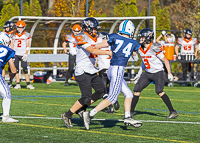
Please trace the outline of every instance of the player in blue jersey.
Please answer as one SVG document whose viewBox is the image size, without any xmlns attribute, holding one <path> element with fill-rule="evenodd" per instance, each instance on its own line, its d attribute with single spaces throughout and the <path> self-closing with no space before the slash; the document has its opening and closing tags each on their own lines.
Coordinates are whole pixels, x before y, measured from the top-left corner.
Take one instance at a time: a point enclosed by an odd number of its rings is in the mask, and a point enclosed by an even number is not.
<svg viewBox="0 0 200 143">
<path fill-rule="evenodd" d="M 10 112 L 11 100 L 11 94 L 10 89 L 8 85 L 5 81 L 2 75 L 2 71 L 6 63 L 9 62 L 9 65 L 12 73 L 10 74 L 10 78 L 14 78 L 16 74 L 17 71 L 14 65 L 13 59 L 15 55 L 15 51 L 7 47 L 9 44 L 9 37 L 7 33 L 3 32 L 1 32 L 0 35 L 0 93 L 3 99 L 2 103 L 3 113 L 2 118 L 2 122 L 19 122 L 18 120 L 11 118 L 9 112 Z"/>
<path fill-rule="evenodd" d="M 110 34 L 108 40 L 105 40 L 101 43 L 96 45 L 96 48 L 101 48 L 106 47 L 110 45 L 113 53 L 107 75 L 110 81 L 109 94 L 107 98 L 102 101 L 93 109 L 89 112 L 84 112 L 83 115 L 84 123 L 86 130 L 87 128 L 88 131 L 91 118 L 93 118 L 95 114 L 102 110 L 108 106 L 115 103 L 121 91 L 124 94 L 125 98 L 124 104 L 125 114 L 124 124 L 127 126 L 139 127 L 142 126 L 142 122 L 132 119 L 131 116 L 130 111 L 133 94 L 132 92 L 127 85 L 127 84 L 124 79 L 124 75 L 125 67 L 127 63 L 130 56 L 133 55 L 134 59 L 138 59 L 136 51 L 139 49 L 140 45 L 136 40 L 131 39 L 132 34 L 133 35 L 135 27 L 133 23 L 129 20 L 125 20 L 120 24 L 119 29 L 119 33 Z"/>
</svg>

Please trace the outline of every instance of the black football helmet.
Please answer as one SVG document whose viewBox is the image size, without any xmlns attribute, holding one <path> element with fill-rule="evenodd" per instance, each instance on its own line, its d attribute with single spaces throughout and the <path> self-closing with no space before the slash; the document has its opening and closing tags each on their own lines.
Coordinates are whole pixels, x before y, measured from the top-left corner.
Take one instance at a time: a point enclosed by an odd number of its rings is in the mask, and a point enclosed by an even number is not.
<svg viewBox="0 0 200 143">
<path fill-rule="evenodd" d="M 103 39 L 108 39 L 108 35 L 110 35 L 106 32 L 101 32 L 102 38 Z"/>
<path fill-rule="evenodd" d="M 145 37 L 145 39 L 144 43 L 142 42 L 141 44 L 149 44 L 153 41 L 154 37 L 154 33 L 153 30 L 152 30 L 149 28 L 145 28 L 141 30 L 138 35 L 139 38 L 144 37 Z"/>
<path fill-rule="evenodd" d="M 188 40 L 192 37 L 192 30 L 190 29 L 185 29 L 184 31 L 184 35 L 185 39 L 189 39 Z M 190 38 L 186 37 L 186 33 L 187 34 L 191 36 Z"/>
<path fill-rule="evenodd" d="M 90 17 L 88 18 L 87 18 L 83 20 L 81 25 L 83 30 L 84 31 L 88 33 L 92 36 L 93 36 L 93 37 L 97 35 L 93 34 L 93 29 L 99 30 L 100 29 L 100 25 L 97 19 L 93 18 L 94 17 Z"/>
<path fill-rule="evenodd" d="M 12 32 L 10 31 L 14 30 L 14 23 L 11 21 L 6 21 L 3 27 L 6 33 L 7 32 Z M 7 27 L 9 27 L 9 31 L 6 30 Z"/>
</svg>

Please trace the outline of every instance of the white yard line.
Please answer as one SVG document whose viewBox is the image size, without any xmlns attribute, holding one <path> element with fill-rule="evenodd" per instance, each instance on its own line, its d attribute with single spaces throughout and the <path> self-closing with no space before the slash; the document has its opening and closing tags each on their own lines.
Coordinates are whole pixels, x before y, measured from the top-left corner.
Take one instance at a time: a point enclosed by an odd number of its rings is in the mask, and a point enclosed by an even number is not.
<svg viewBox="0 0 200 143">
<path fill-rule="evenodd" d="M 142 122 L 147 122 L 162 123 L 173 123 L 177 124 L 175 123 L 182 124 L 200 124 L 200 122 L 188 122 L 174 121 L 163 121 L 149 120 L 138 120 Z M 51 119 L 55 120 L 59 119 L 59 120 L 62 118 L 50 117 L 35 117 L 21 116 L 12 116 L 13 118 L 17 118 L 32 119 Z M 123 120 L 119 119 L 120 120 L 114 119 L 93 119 L 91 120 L 98 121 L 112 121 L 119 122 L 123 122 Z M 71 120 L 79 120 L 79 118 L 74 118 Z"/>
</svg>

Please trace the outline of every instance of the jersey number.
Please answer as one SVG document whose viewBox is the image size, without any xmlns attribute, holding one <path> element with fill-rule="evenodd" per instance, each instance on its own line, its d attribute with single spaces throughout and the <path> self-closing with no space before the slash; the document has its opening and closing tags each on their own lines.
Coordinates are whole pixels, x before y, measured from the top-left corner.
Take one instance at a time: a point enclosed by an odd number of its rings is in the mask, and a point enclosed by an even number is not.
<svg viewBox="0 0 200 143">
<path fill-rule="evenodd" d="M 21 42 L 23 41 L 19 40 L 18 41 L 17 47 L 21 47 Z"/>
<path fill-rule="evenodd" d="M 144 63 L 146 68 L 149 69 L 150 69 L 150 65 L 148 59 L 144 59 Z"/>
<path fill-rule="evenodd" d="M 184 50 L 189 50 L 187 51 L 191 50 L 191 45 L 185 45 L 184 48 Z"/>
<path fill-rule="evenodd" d="M 122 53 L 126 54 L 125 55 L 125 57 L 129 57 L 131 54 L 132 43 L 128 43 L 128 45 L 127 45 L 123 48 Z M 116 49 L 112 52 L 117 53 L 122 46 L 124 42 L 124 40 L 122 40 L 116 39 L 115 44 L 117 44 L 117 45 Z"/>
</svg>

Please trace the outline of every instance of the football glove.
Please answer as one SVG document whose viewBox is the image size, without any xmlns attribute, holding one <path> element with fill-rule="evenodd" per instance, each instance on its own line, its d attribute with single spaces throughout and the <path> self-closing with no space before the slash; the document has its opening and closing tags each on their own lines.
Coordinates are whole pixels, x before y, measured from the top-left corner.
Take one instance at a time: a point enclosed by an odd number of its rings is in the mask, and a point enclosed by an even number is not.
<svg viewBox="0 0 200 143">
<path fill-rule="evenodd" d="M 168 77 L 169 81 L 173 81 L 173 76 L 170 72 L 170 74 L 168 74 Z"/>
<path fill-rule="evenodd" d="M 25 63 L 27 60 L 27 54 L 24 54 L 22 58 L 22 59 Z"/>
<path fill-rule="evenodd" d="M 134 80 L 132 81 L 136 84 L 138 81 L 141 75 L 139 74 L 138 74 L 132 79 L 130 80 Z"/>
<path fill-rule="evenodd" d="M 162 34 L 163 36 L 166 35 L 166 31 L 162 31 Z"/>
</svg>

